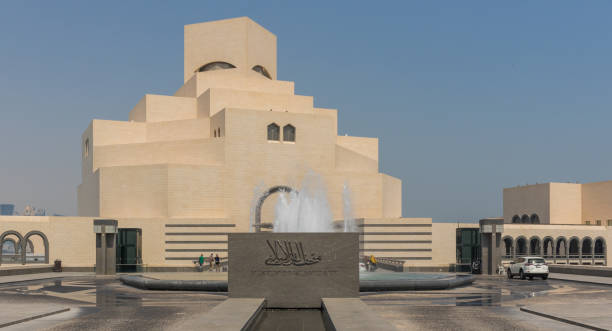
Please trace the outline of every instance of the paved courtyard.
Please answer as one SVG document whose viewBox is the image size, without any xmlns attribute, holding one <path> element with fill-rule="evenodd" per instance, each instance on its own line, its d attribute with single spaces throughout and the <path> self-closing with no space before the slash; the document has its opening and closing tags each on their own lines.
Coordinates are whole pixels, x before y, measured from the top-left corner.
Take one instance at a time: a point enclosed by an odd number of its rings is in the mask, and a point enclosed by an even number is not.
<svg viewBox="0 0 612 331">
<path fill-rule="evenodd" d="M 598 305 L 609 307 L 612 302 L 612 286 L 570 282 L 559 280 L 512 280 L 480 277 L 473 285 L 446 291 L 362 293 L 361 298 L 372 310 L 400 329 L 425 330 L 577 330 L 578 326 L 521 311 L 521 307 L 533 310 L 543 310 L 576 318 L 577 307 L 594 307 Z M 160 330 L 167 329 L 209 310 L 227 298 L 225 293 L 145 291 L 122 285 L 115 277 L 76 276 L 72 276 L 59 279 L 30 280 L 22 282 L 6 282 L 0 285 L 0 325 L 20 322 L 6 327 L 6 330 L 35 330 L 40 329 L 63 330 Z M 596 315 L 589 316 L 585 319 L 604 329 L 612 329 L 609 317 Z M 223 273 L 204 277 L 224 278 Z M 18 322 L 45 314 L 49 316 Z"/>
</svg>

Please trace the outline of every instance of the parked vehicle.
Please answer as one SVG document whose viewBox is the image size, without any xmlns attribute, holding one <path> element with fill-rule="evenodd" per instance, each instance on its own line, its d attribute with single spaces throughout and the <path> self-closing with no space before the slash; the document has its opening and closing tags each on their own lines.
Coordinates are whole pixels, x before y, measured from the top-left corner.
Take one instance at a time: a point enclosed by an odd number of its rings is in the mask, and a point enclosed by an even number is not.
<svg viewBox="0 0 612 331">
<path fill-rule="evenodd" d="M 520 279 L 524 279 L 527 277 L 532 280 L 535 277 L 540 277 L 545 281 L 548 277 L 549 270 L 545 260 L 541 257 L 533 256 L 527 256 L 514 259 L 510 264 L 507 270 L 507 275 L 510 280 L 516 275 L 518 275 Z"/>
</svg>

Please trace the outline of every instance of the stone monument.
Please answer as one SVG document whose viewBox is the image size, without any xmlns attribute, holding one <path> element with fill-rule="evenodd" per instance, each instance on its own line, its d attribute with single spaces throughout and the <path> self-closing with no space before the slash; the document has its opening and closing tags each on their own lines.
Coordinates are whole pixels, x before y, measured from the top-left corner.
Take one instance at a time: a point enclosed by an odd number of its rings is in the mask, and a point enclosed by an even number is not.
<svg viewBox="0 0 612 331">
<path fill-rule="evenodd" d="M 266 298 L 266 308 L 321 308 L 321 298 L 336 298 L 359 297 L 359 272 L 358 268 L 359 242 L 359 233 L 283 233 L 262 232 L 258 233 L 228 233 L 229 262 L 228 277 L 229 298 Z"/>
</svg>

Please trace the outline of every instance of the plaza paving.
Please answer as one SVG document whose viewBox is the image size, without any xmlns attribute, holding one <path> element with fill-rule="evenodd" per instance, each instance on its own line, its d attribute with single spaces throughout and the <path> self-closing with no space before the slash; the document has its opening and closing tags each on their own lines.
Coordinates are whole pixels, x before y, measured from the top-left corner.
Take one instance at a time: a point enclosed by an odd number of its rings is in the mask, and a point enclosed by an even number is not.
<svg viewBox="0 0 612 331">
<path fill-rule="evenodd" d="M 612 329 L 612 317 L 604 311 L 584 310 L 589 313 L 581 315 L 577 307 L 609 307 L 612 302 L 612 286 L 573 282 L 551 279 L 545 281 L 479 277 L 473 285 L 444 291 L 410 292 L 382 292 L 362 293 L 361 298 L 370 310 L 399 329 L 418 330 L 577 330 L 578 326 L 526 312 L 520 309 L 536 309 L 588 323 L 603 329 Z M 66 309 L 70 310 L 8 326 L 5 330 L 36 330 L 40 329 L 63 330 L 157 330 L 172 329 L 208 311 L 228 298 L 224 293 L 145 291 L 122 285 L 115 277 L 96 277 L 90 274 L 79 276 L 70 274 L 61 279 L 37 279 L 33 276 L 27 275 L 31 280 L 16 283 L 14 279 L 0 279 L 0 325 L 42 314 Z M 184 279 L 223 279 L 227 273 L 158 273 L 144 275 L 153 278 L 164 279 L 180 277 Z"/>
</svg>

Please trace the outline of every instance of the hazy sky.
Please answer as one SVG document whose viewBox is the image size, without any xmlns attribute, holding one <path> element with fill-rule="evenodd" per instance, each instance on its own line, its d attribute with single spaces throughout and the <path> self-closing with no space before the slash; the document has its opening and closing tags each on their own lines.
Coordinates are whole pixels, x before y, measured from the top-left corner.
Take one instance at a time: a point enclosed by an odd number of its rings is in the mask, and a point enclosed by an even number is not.
<svg viewBox="0 0 612 331">
<path fill-rule="evenodd" d="M 380 137 L 380 170 L 403 180 L 403 216 L 444 218 L 497 216 L 502 214 L 502 188 L 529 183 L 552 181 L 596 181 L 612 179 L 612 1 L 364 1 L 245 1 L 7 1 L 0 1 L 0 202 L 15 203 L 20 211 L 28 203 L 47 208 L 52 213 L 76 215 L 76 188 L 80 181 L 80 137 L 92 118 L 122 120 L 145 93 L 172 94 L 181 86 L 183 77 L 183 25 L 247 15 L 278 36 L 278 79 L 295 81 L 297 94 L 314 96 L 315 106 L 339 109 L 339 134 Z"/>
</svg>

